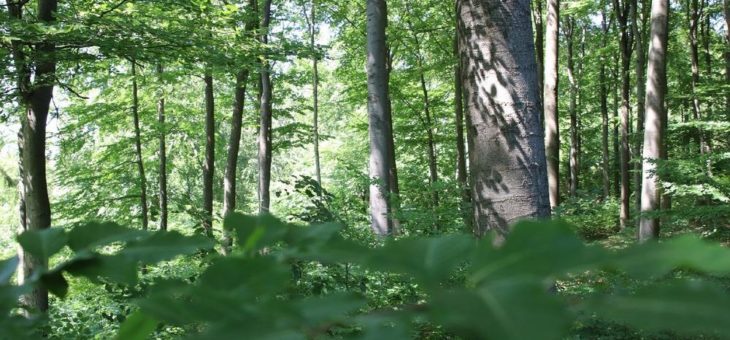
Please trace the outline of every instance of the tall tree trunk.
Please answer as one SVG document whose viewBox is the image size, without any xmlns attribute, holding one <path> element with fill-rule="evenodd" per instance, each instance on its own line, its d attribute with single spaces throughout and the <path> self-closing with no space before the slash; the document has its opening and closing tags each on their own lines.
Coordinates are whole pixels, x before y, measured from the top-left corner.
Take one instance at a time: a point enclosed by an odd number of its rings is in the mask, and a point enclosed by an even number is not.
<svg viewBox="0 0 730 340">
<path fill-rule="evenodd" d="M 387 107 L 386 113 L 388 124 L 387 136 L 388 148 L 388 154 L 390 155 L 389 186 L 389 212 L 392 226 L 391 229 L 391 234 L 396 235 L 401 231 L 401 223 L 398 215 L 400 214 L 400 193 L 396 158 L 392 108 L 390 98 L 386 101 Z M 393 52 L 387 44 L 386 38 L 386 54 L 387 58 L 386 63 L 387 79 L 390 80 L 390 74 L 393 69 Z M 386 17 L 386 27 L 387 25 L 387 15 Z M 386 14 L 387 12 L 387 3 L 386 5 Z"/>
<path fill-rule="evenodd" d="M 620 159 L 619 139 L 620 141 L 619 132 L 619 110 L 620 106 L 619 93 L 619 88 L 620 58 L 615 54 L 613 55 L 614 67 L 612 73 L 613 86 L 612 87 L 613 117 L 612 121 L 613 129 L 613 136 L 612 140 L 613 144 L 613 168 L 614 182 L 613 180 L 614 196 L 618 199 L 620 199 Z"/>
<path fill-rule="evenodd" d="M 438 180 L 437 160 L 436 156 L 434 136 L 433 123 L 431 115 L 431 104 L 428 90 L 426 82 L 424 60 L 421 50 L 420 40 L 410 21 L 406 20 L 409 29 L 413 34 L 416 52 L 415 50 L 419 75 L 419 79 L 422 92 L 423 106 L 425 118 L 423 122 L 425 126 L 427 134 L 428 163 L 429 171 L 429 183 L 431 187 L 432 195 L 431 201 L 432 208 L 435 213 L 439 204 L 439 194 L 435 187 Z"/>
<path fill-rule="evenodd" d="M 570 176 L 569 183 L 570 196 L 574 198 L 577 194 L 578 180 L 578 141 L 577 110 L 576 105 L 578 86 L 575 71 L 573 53 L 573 43 L 575 24 L 573 18 L 569 16 L 566 21 L 566 26 L 564 29 L 567 46 L 567 64 L 568 76 L 570 84 L 570 102 L 569 106 L 570 126 L 570 142 L 569 165 L 569 172 Z"/>
<path fill-rule="evenodd" d="M 260 78 L 260 124 L 258 140 L 259 189 L 259 213 L 268 212 L 270 207 L 270 188 L 271 174 L 272 152 L 272 98 L 271 67 L 267 56 L 263 56 Z M 260 26 L 262 30 L 261 41 L 264 45 L 268 45 L 268 33 L 271 16 L 271 0 L 265 0 L 262 10 L 262 20 Z"/>
<path fill-rule="evenodd" d="M 51 212 L 46 175 L 46 126 L 54 85 L 56 69 L 55 43 L 48 41 L 43 41 L 33 44 L 34 52 L 31 56 L 27 54 L 22 43 L 16 39 L 10 43 L 17 80 L 16 84 L 20 108 L 24 111 L 21 120 L 19 173 L 21 177 L 18 185 L 20 201 L 19 206 L 22 231 L 31 230 L 36 231 L 50 228 L 51 220 Z M 21 267 L 18 277 L 19 285 L 34 275 L 36 271 L 47 267 L 48 258 L 36 258 L 20 250 Z M 48 293 L 46 288 L 36 288 L 22 298 L 22 303 L 32 310 L 43 312 L 48 311 Z M 56 19 L 55 14 L 58 5 L 56 0 L 39 0 L 36 13 L 38 22 L 52 26 Z M 22 20 L 24 2 L 7 3 L 9 17 L 18 20 Z"/>
<path fill-rule="evenodd" d="M 461 59 L 464 68 L 470 148 L 470 167 L 473 177 L 472 186 L 478 235 L 494 229 L 503 236 L 507 231 L 510 224 L 525 218 L 548 217 L 550 213 L 544 143 L 541 132 L 537 71 L 528 0 L 508 0 L 500 2 L 481 0 L 459 0 L 458 4 Z"/>
<path fill-rule="evenodd" d="M 635 9 L 635 0 L 614 0 L 614 8 L 619 27 L 620 39 L 621 69 L 621 82 L 622 86 L 621 91 L 620 128 L 620 172 L 621 182 L 620 205 L 620 225 L 623 230 L 628 224 L 630 216 L 629 210 L 630 190 L 629 164 L 630 160 L 629 132 L 630 96 L 631 87 L 629 70 L 630 66 L 633 41 L 633 37 L 629 30 L 629 19 Z"/>
<path fill-rule="evenodd" d="M 545 140 L 547 163 L 547 170 L 549 189 L 549 197 L 551 209 L 556 207 L 560 204 L 559 183 L 559 156 L 560 146 L 559 131 L 558 108 L 558 79 L 559 27 L 559 0 L 547 0 L 548 11 L 546 28 L 544 66 L 545 77 L 544 78 L 544 91 L 543 95 L 544 103 L 544 118 Z"/>
<path fill-rule="evenodd" d="M 168 204 L 167 181 L 167 167 L 166 144 L 165 106 L 165 99 L 164 90 L 160 88 L 158 95 L 158 104 L 157 108 L 158 114 L 158 121 L 160 133 L 159 140 L 159 194 L 160 214 L 159 229 L 164 231 L 168 229 Z M 160 87 L 164 86 L 164 81 L 162 77 L 164 70 L 162 64 L 157 64 L 157 71 L 160 83 Z"/>
<path fill-rule="evenodd" d="M 227 149 L 227 158 L 224 179 L 224 190 L 223 213 L 223 217 L 236 210 L 236 196 L 237 192 L 236 188 L 238 171 L 237 170 L 239 152 L 242 129 L 243 112 L 245 107 L 245 99 L 250 71 L 247 69 L 242 69 L 236 75 L 236 80 L 234 92 L 234 100 L 231 121 L 231 129 Z M 258 28 L 258 19 L 256 15 L 249 15 L 244 28 L 244 32 L 248 33 Z M 232 239 L 230 234 L 225 229 L 223 232 L 223 252 L 227 255 L 232 245 Z M 256 0 L 249 0 L 247 6 L 250 12 L 257 13 L 257 4 Z"/>
<path fill-rule="evenodd" d="M 312 0 L 311 6 L 310 22 L 310 47 L 313 53 L 312 61 L 313 75 L 312 85 L 313 87 L 313 137 L 314 151 L 315 175 L 317 182 L 320 187 L 318 194 L 322 194 L 321 170 L 320 161 L 319 138 L 319 100 L 318 93 L 319 89 L 318 52 L 315 44 L 315 40 L 317 32 L 316 19 L 316 0 Z"/>
<path fill-rule="evenodd" d="M 725 34 L 725 42 L 726 42 L 724 55 L 725 63 L 725 76 L 726 84 L 730 84 L 730 0 L 723 0 L 723 10 L 726 27 Z M 726 93 L 725 98 L 725 111 L 727 116 L 726 120 L 730 121 L 730 93 Z"/>
<path fill-rule="evenodd" d="M 637 105 L 635 141 L 634 151 L 635 151 L 634 159 L 636 160 L 636 167 L 640 170 L 642 161 L 642 146 L 645 110 L 645 99 L 646 87 L 645 72 L 647 64 L 645 59 L 646 53 L 645 49 L 646 45 L 644 38 L 647 22 L 648 12 L 649 6 L 642 2 L 637 1 L 635 5 L 636 7 L 633 13 L 632 22 L 632 34 L 634 38 L 636 47 L 635 69 L 636 79 L 636 91 Z M 642 173 L 639 171 L 635 171 L 634 181 L 635 183 L 635 191 L 636 207 L 641 210 L 642 188 Z M 641 10 L 637 7 L 641 2 Z"/>
<path fill-rule="evenodd" d="M 138 171 L 138 177 L 140 189 L 140 202 L 141 208 L 142 230 L 148 230 L 148 213 L 147 188 L 145 172 L 142 151 L 139 113 L 138 86 L 136 76 L 136 61 L 132 60 L 131 65 L 132 87 L 132 110 L 135 138 L 135 152 Z"/>
<path fill-rule="evenodd" d="M 532 13 L 535 35 L 535 51 L 537 60 L 538 78 L 539 93 L 542 99 L 544 88 L 543 84 L 544 68 L 544 50 L 543 43 L 544 39 L 543 28 L 543 19 L 542 0 L 535 0 L 532 4 Z M 545 117 L 541 117 L 541 121 L 543 121 Z"/>
<path fill-rule="evenodd" d="M 658 184 L 659 179 L 656 173 L 656 160 L 661 159 L 663 125 L 662 126 L 666 85 L 666 59 L 668 35 L 668 11 L 669 5 L 668 0 L 653 0 L 651 10 L 651 43 L 649 53 L 646 102 L 646 115 L 643 150 L 643 178 L 641 208 L 642 214 L 656 213 L 660 207 L 660 192 Z M 642 242 L 659 236 L 659 220 L 645 215 L 641 215 L 638 239 Z"/>
<path fill-rule="evenodd" d="M 203 168 L 203 208 L 204 212 L 203 227 L 204 231 L 208 236 L 212 236 L 213 208 L 213 188 L 215 157 L 215 120 L 213 78 L 209 70 L 204 76 L 205 90 L 205 131 L 206 135 L 205 154 L 205 162 Z"/>
<path fill-rule="evenodd" d="M 610 168 L 609 161 L 608 128 L 609 124 L 608 111 L 608 94 L 606 74 L 606 65 L 607 59 L 603 54 L 600 59 L 599 83 L 600 89 L 601 130 L 602 132 L 601 138 L 602 160 L 602 172 L 603 198 L 605 199 L 610 196 L 610 179 L 609 174 Z M 602 50 L 605 50 L 608 31 L 608 24 L 606 20 L 606 12 L 604 7 L 601 12 L 601 30 L 602 28 L 601 44 Z"/>
<path fill-rule="evenodd" d="M 702 120 L 702 113 L 697 88 L 700 82 L 699 65 L 699 44 L 698 33 L 702 11 L 701 4 L 705 3 L 698 0 L 690 0 L 689 13 L 688 12 L 690 52 L 691 72 L 692 109 L 693 119 L 697 121 Z M 699 128 L 699 132 L 698 136 L 699 142 L 699 153 L 705 153 L 705 136 L 702 128 Z"/>
<path fill-rule="evenodd" d="M 392 146 L 392 122 L 390 114 L 388 75 L 386 63 L 387 50 L 385 29 L 387 24 L 387 9 L 385 0 L 367 0 L 366 12 L 367 16 L 367 65 L 369 136 L 370 146 L 369 175 L 371 179 L 370 192 L 371 226 L 376 235 L 386 235 L 391 231 L 392 223 L 389 216 L 390 208 L 390 201 L 388 197 L 391 190 Z"/>
<path fill-rule="evenodd" d="M 457 59 L 454 74 L 454 82 L 455 92 L 454 99 L 456 135 L 457 169 L 457 182 L 459 183 L 462 202 L 461 207 L 462 215 L 466 229 L 471 232 L 474 232 L 473 213 L 471 207 L 471 197 L 469 187 L 469 182 L 466 164 L 467 158 L 464 134 L 464 111 L 463 106 L 464 100 L 461 63 L 459 59 L 459 55 L 458 36 L 454 39 L 454 54 Z"/>
</svg>

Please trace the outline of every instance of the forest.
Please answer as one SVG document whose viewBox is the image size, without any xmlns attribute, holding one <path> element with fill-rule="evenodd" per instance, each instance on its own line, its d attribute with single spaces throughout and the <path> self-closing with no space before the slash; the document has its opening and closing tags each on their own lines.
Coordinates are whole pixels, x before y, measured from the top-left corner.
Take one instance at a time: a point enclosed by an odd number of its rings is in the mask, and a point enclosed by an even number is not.
<svg viewBox="0 0 730 340">
<path fill-rule="evenodd" d="M 0 0 L 0 339 L 729 339 L 730 331 L 730 0 Z"/>
</svg>

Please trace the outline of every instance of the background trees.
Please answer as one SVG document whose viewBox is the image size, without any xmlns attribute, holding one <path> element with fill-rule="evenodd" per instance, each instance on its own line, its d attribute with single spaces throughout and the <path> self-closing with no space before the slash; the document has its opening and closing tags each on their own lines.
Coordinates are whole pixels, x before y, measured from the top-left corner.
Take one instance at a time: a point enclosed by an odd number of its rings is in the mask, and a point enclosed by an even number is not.
<svg viewBox="0 0 730 340">
<path fill-rule="evenodd" d="M 235 256 L 235 235 L 222 228 L 224 217 L 236 213 L 271 212 L 293 223 L 337 221 L 347 226 L 342 235 L 373 245 L 382 241 L 372 235 L 431 236 L 472 229 L 481 237 L 489 228 L 505 231 L 515 220 L 552 214 L 576 223 L 579 234 L 593 241 L 636 238 L 635 222 L 643 221 L 638 238 L 657 237 L 659 220 L 668 234 L 692 231 L 724 240 L 730 210 L 727 66 L 728 45 L 726 0 L 673 1 L 666 6 L 672 15 L 666 30 L 666 87 L 656 49 L 648 49 L 649 5 L 628 1 L 543 2 L 467 0 L 382 1 L 161 1 L 30 1 L 1 1 L 0 78 L 2 103 L 0 141 L 0 245 L 9 245 L 18 229 L 46 229 L 53 209 L 54 225 L 66 230 L 91 220 L 110 220 L 139 229 L 159 229 L 206 234 Z M 359 285 L 348 264 L 324 270 L 350 289 Z M 25 275 L 48 264 L 29 256 Z M 366 292 L 371 282 L 383 282 L 360 272 Z M 6 246 L 0 255 L 10 256 L 15 248 Z M 43 310 L 42 291 L 35 306 Z"/>
</svg>

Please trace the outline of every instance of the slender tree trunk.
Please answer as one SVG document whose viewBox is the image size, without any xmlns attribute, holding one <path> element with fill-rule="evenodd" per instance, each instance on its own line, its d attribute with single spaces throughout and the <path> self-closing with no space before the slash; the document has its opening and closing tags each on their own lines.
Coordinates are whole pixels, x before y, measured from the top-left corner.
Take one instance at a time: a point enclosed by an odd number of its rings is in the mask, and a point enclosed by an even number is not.
<svg viewBox="0 0 730 340">
<path fill-rule="evenodd" d="M 645 98 L 646 88 L 645 71 L 647 66 L 645 56 L 646 43 L 644 39 L 644 34 L 647 24 L 646 22 L 648 14 L 646 10 L 649 8 L 649 5 L 642 2 L 637 1 L 635 6 L 641 3 L 641 11 L 638 7 L 633 11 L 632 26 L 632 34 L 634 38 L 636 47 L 636 56 L 635 61 L 637 110 L 636 119 L 636 134 L 634 150 L 635 150 L 636 167 L 641 169 L 642 159 L 642 146 L 645 110 Z M 635 191 L 636 207 L 641 210 L 642 188 L 642 175 L 641 171 L 635 171 L 634 183 L 635 182 Z"/>
<path fill-rule="evenodd" d="M 19 173 L 21 177 L 18 184 L 20 201 L 19 206 L 21 231 L 31 230 L 36 231 L 50 228 L 51 220 L 51 212 L 46 175 L 46 126 L 54 85 L 56 69 L 55 43 L 48 41 L 41 41 L 32 45 L 34 50 L 32 55 L 27 55 L 21 41 L 13 40 L 10 47 L 16 74 L 16 88 L 19 98 L 19 106 L 23 112 L 19 142 Z M 18 275 L 18 283 L 22 284 L 37 271 L 47 267 L 48 259 L 34 257 L 21 250 L 19 254 L 21 266 Z M 48 311 L 48 289 L 38 287 L 22 297 L 22 303 L 30 309 L 42 312 Z M 50 25 L 54 24 L 57 0 L 38 0 L 36 13 L 38 22 Z M 15 20 L 22 20 L 24 2 L 7 3 L 8 15 Z"/>
<path fill-rule="evenodd" d="M 699 66 L 699 44 L 698 33 L 702 11 L 700 0 L 690 0 L 689 13 L 689 33 L 690 51 L 691 73 L 692 108 L 693 119 L 697 121 L 702 120 L 702 112 L 698 95 L 697 90 L 700 81 Z M 705 145 L 705 136 L 702 128 L 699 128 L 699 132 L 698 136 L 699 140 L 699 152 L 704 153 L 706 148 Z"/>
<path fill-rule="evenodd" d="M 316 180 L 320 187 L 319 194 L 322 194 L 321 185 L 322 187 L 321 176 L 320 156 L 319 145 L 319 102 L 318 91 L 319 83 L 318 60 L 318 54 L 316 50 L 315 39 L 317 33 L 316 18 L 316 0 L 312 0 L 311 8 L 310 31 L 310 47 L 313 53 L 312 61 L 313 75 L 313 135 L 314 151 L 315 173 Z"/>
<path fill-rule="evenodd" d="M 535 45 L 537 62 L 538 76 L 539 93 L 542 99 L 544 88 L 543 82 L 544 70 L 544 50 L 543 43 L 544 39 L 543 28 L 543 21 L 542 0 L 535 0 L 532 4 L 532 13 L 535 35 Z M 541 121 L 543 121 L 545 117 L 541 117 Z"/>
<path fill-rule="evenodd" d="M 643 152 L 644 156 L 643 165 L 643 178 L 641 208 L 642 214 L 656 213 L 660 207 L 660 200 L 659 179 L 656 173 L 656 160 L 661 159 L 662 140 L 662 134 L 664 127 L 662 126 L 666 85 L 666 59 L 668 35 L 668 11 L 669 5 L 668 0 L 653 0 L 651 10 L 651 40 L 648 69 L 646 102 L 646 117 L 644 135 Z M 638 236 L 640 242 L 659 236 L 659 219 L 643 215 L 640 220 L 640 226 Z"/>
<path fill-rule="evenodd" d="M 367 64 L 369 132 L 370 148 L 369 175 L 371 179 L 370 192 L 370 204 L 372 229 L 378 235 L 386 235 L 391 231 L 392 223 L 389 216 L 390 206 L 388 195 L 390 193 L 392 160 L 391 149 L 393 143 L 389 141 L 392 137 L 390 114 L 388 79 L 388 71 L 386 65 L 386 58 L 387 54 L 385 28 L 387 24 L 387 9 L 385 0 L 367 0 Z"/>
<path fill-rule="evenodd" d="M 559 42 L 559 0 L 547 0 L 548 11 L 546 28 L 544 66 L 545 77 L 544 78 L 544 91 L 543 95 L 544 103 L 544 118 L 545 140 L 547 163 L 547 170 L 549 189 L 549 197 L 551 209 L 556 207 L 560 204 L 559 183 L 559 156 L 560 146 L 559 131 L 558 108 L 558 64 Z"/>
<path fill-rule="evenodd" d="M 389 211 L 391 223 L 391 234 L 396 235 L 401 231 L 401 223 L 398 216 L 400 213 L 400 193 L 396 158 L 394 132 L 392 109 L 390 98 L 386 101 L 387 107 L 385 112 L 387 117 L 388 127 L 387 133 L 388 153 L 390 157 L 389 184 Z M 393 56 L 386 39 L 386 71 L 388 82 L 390 78 L 390 73 L 393 69 Z M 387 3 L 386 5 L 386 14 L 387 12 Z M 386 27 L 387 25 L 387 17 L 386 19 Z"/>
<path fill-rule="evenodd" d="M 159 229 L 164 231 L 168 229 L 168 204 L 167 181 L 167 167 L 166 144 L 165 106 L 165 101 L 164 90 L 160 89 L 158 96 L 158 104 L 157 108 L 158 114 L 158 120 L 160 132 L 159 141 L 159 178 L 160 214 Z M 162 78 L 164 70 L 162 64 L 157 64 L 157 71 L 159 78 L 161 88 L 165 82 Z"/>
<path fill-rule="evenodd" d="M 723 0 L 723 10 L 726 27 L 725 34 L 725 42 L 726 42 L 724 55 L 725 63 L 725 76 L 726 84 L 730 84 L 730 0 Z M 727 120 L 730 121 L 730 93 L 726 93 L 725 98 L 725 109 Z"/>
<path fill-rule="evenodd" d="M 432 208 L 435 212 L 439 204 L 439 194 L 435 187 L 438 180 L 437 160 L 436 155 L 434 137 L 433 124 L 431 114 L 431 105 L 425 75 L 425 70 L 423 56 L 421 53 L 421 47 L 420 40 L 410 21 L 407 21 L 408 27 L 413 34 L 416 52 L 415 50 L 419 75 L 419 79 L 422 92 L 423 105 L 425 117 L 424 124 L 426 129 L 427 135 L 428 163 L 429 171 L 429 183 L 431 187 L 432 195 Z"/>
<path fill-rule="evenodd" d="M 479 236 L 492 229 L 502 235 L 506 234 L 509 225 L 521 219 L 549 217 L 550 210 L 543 138 L 541 132 L 537 71 L 528 0 L 508 0 L 500 2 L 489 1 L 459 0 L 458 4 L 461 59 L 466 79 L 465 85 L 470 146 L 470 168 L 472 172 L 472 190 L 475 206 L 475 219 Z"/>
<path fill-rule="evenodd" d="M 464 134 L 464 111 L 463 107 L 464 99 L 462 80 L 462 72 L 461 63 L 459 59 L 459 55 L 458 36 L 454 41 L 454 54 L 457 59 L 454 73 L 455 101 L 456 150 L 457 152 L 457 182 L 459 183 L 462 201 L 461 207 L 462 215 L 466 229 L 471 232 L 474 232 L 473 213 L 471 207 L 471 199 L 469 187 L 469 182 L 466 164 L 467 158 Z"/>
<path fill-rule="evenodd" d="M 629 31 L 628 20 L 634 10 L 635 5 L 634 0 L 614 0 L 614 7 L 617 20 L 619 25 L 620 39 L 621 69 L 621 81 L 622 85 L 621 92 L 620 127 L 620 172 L 621 182 L 620 205 L 620 225 L 622 229 L 627 226 L 630 218 L 629 208 L 630 190 L 629 164 L 630 160 L 629 132 L 630 96 L 631 86 L 629 73 L 631 58 L 633 38 Z"/>
<path fill-rule="evenodd" d="M 600 97 L 601 125 L 602 137 L 601 135 L 602 157 L 602 170 L 603 198 L 605 199 L 610 196 L 610 179 L 609 174 L 610 168 L 609 161 L 608 128 L 609 124 L 608 111 L 608 95 L 606 73 L 606 66 L 607 58 L 602 55 L 600 59 L 600 70 L 599 75 Z M 605 9 L 602 9 L 602 15 L 601 26 L 602 30 L 601 45 L 602 49 L 605 50 L 608 31 L 608 25 L 606 21 L 606 14 Z"/>
<path fill-rule="evenodd" d="M 132 87 L 132 110 L 135 138 L 135 153 L 138 172 L 140 191 L 140 199 L 141 211 L 142 227 L 143 231 L 148 229 L 148 212 L 147 189 L 146 179 L 142 151 L 139 113 L 138 86 L 136 76 L 136 61 L 132 60 L 131 65 Z"/>
<path fill-rule="evenodd" d="M 619 109 L 620 105 L 619 94 L 619 72 L 620 68 L 619 63 L 619 58 L 615 53 L 613 57 L 614 61 L 614 66 L 612 74 L 613 84 L 612 94 L 613 110 L 613 117 L 612 121 L 613 129 L 613 152 L 614 196 L 618 199 L 620 199 L 620 173 L 619 128 Z"/>
<path fill-rule="evenodd" d="M 214 99 L 213 78 L 209 71 L 204 75 L 205 91 L 205 131 L 206 135 L 205 162 L 203 168 L 203 207 L 204 213 L 203 228 L 207 236 L 212 236 L 213 208 L 213 188 L 215 157 L 215 130 Z"/>
<path fill-rule="evenodd" d="M 260 124 L 258 142 L 259 185 L 259 213 L 268 212 L 270 207 L 270 188 L 271 174 L 272 152 L 272 96 L 271 67 L 267 57 L 264 57 L 262 61 L 260 88 Z M 260 26 L 263 32 L 261 36 L 261 41 L 264 45 L 268 45 L 268 31 L 271 18 L 271 0 L 265 0 L 262 10 L 263 17 Z"/>
<path fill-rule="evenodd" d="M 570 102 L 569 106 L 570 126 L 570 142 L 569 165 L 569 172 L 570 176 L 569 183 L 570 196 L 574 198 L 577 194 L 578 182 L 578 135 L 576 99 L 578 90 L 578 86 L 575 71 L 573 53 L 573 41 L 575 25 L 573 17 L 568 17 L 566 21 L 566 26 L 564 29 L 567 47 L 567 69 L 570 86 Z"/>
</svg>

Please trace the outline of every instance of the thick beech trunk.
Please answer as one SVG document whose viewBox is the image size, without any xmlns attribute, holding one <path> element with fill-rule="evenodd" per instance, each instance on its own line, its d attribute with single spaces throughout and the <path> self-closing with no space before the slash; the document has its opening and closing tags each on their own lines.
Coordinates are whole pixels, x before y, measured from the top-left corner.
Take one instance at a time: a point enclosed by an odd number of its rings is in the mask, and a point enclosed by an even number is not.
<svg viewBox="0 0 730 340">
<path fill-rule="evenodd" d="M 545 157 L 545 148 L 540 121 L 540 100 L 538 92 L 537 70 L 531 26 L 529 0 L 488 1 L 480 0 L 458 0 L 460 53 L 465 79 L 465 92 L 467 96 L 467 124 L 469 129 L 470 163 L 477 235 L 481 235 L 490 230 L 495 230 L 501 235 L 507 233 L 509 225 L 519 220 L 527 218 L 548 217 L 550 213 Z"/>
<path fill-rule="evenodd" d="M 559 12 L 560 0 L 547 0 L 548 11 L 545 38 L 544 73 L 544 90 L 543 94 L 544 112 L 545 145 L 546 149 L 548 182 L 549 186 L 549 197 L 551 209 L 556 207 L 560 204 L 559 182 L 559 156 L 560 146 L 558 112 L 558 79 L 559 27 Z"/>
<path fill-rule="evenodd" d="M 32 55 L 26 54 L 24 47 L 19 41 L 13 40 L 10 47 L 16 74 L 16 89 L 19 99 L 19 106 L 23 111 L 19 141 L 19 173 L 21 177 L 18 185 L 20 202 L 19 206 L 21 231 L 32 230 L 36 231 L 51 228 L 51 212 L 46 175 L 46 126 L 54 85 L 56 69 L 55 44 L 49 41 L 43 41 L 32 44 L 34 50 Z M 36 258 L 21 250 L 19 255 L 21 264 L 17 283 L 22 284 L 37 271 L 48 266 L 48 258 Z M 22 302 L 28 309 L 44 312 L 48 310 L 48 291 L 44 288 L 35 288 L 23 297 Z M 38 0 L 36 15 L 40 23 L 52 25 L 56 18 L 57 0 Z M 16 20 L 23 20 L 23 7 L 27 2 L 13 2 L 7 4 L 9 16 Z"/>
<path fill-rule="evenodd" d="M 642 172 L 643 177 L 641 208 L 642 214 L 656 213 L 660 207 L 660 200 L 659 179 L 656 173 L 656 161 L 662 157 L 661 153 L 663 140 L 662 135 L 664 129 L 662 125 L 664 112 L 664 102 L 666 94 L 666 61 L 668 34 L 668 27 L 667 22 L 669 5 L 668 0 L 652 0 L 651 11 L 651 29 L 648 71 L 647 78 L 646 111 L 643 150 L 644 159 Z M 659 236 L 659 220 L 650 216 L 643 215 L 640 220 L 638 236 L 639 241 L 645 241 Z"/>
<path fill-rule="evenodd" d="M 371 180 L 370 193 L 371 227 L 377 235 L 386 235 L 391 232 L 392 222 L 389 216 L 390 210 L 390 201 L 388 196 L 391 191 L 391 175 L 393 155 L 391 110 L 388 85 L 387 54 L 385 28 L 387 24 L 387 9 L 385 0 L 367 0 L 366 12 L 367 16 L 367 67 L 369 134 L 370 147 L 369 174 Z"/>
</svg>

